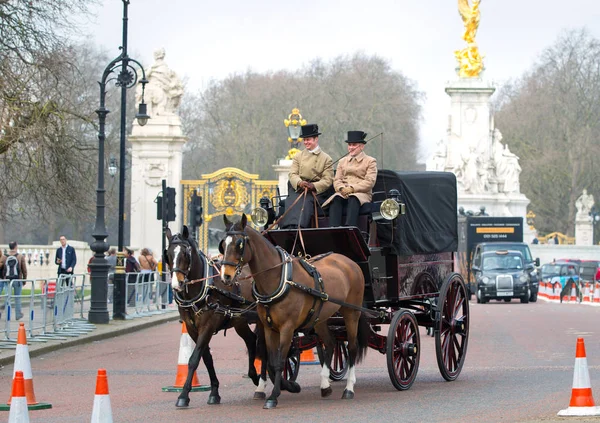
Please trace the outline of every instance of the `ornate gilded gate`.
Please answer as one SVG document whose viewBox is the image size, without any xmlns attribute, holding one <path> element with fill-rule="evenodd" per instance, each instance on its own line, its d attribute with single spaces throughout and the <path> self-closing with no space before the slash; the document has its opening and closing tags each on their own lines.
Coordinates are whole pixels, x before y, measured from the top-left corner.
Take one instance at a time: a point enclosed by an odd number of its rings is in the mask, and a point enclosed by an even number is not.
<svg viewBox="0 0 600 423">
<path fill-rule="evenodd" d="M 278 180 L 259 180 L 259 175 L 248 173 L 236 168 L 227 167 L 210 174 L 203 174 L 201 180 L 181 180 L 184 196 L 183 221 L 188 223 L 189 205 L 194 193 L 202 197 L 203 217 L 203 225 L 199 228 L 197 240 L 199 247 L 202 251 L 208 252 L 216 249 L 222 236 L 224 227 L 222 216 L 224 213 L 229 217 L 243 213 L 249 215 L 252 209 L 259 206 L 259 200 L 264 196 L 270 199 L 277 195 Z"/>
</svg>

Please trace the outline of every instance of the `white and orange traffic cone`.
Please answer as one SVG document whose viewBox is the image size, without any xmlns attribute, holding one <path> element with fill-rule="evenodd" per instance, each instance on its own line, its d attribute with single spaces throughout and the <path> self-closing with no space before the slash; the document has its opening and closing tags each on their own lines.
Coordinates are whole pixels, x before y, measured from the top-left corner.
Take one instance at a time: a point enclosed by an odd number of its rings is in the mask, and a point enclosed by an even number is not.
<svg viewBox="0 0 600 423">
<path fill-rule="evenodd" d="M 300 364 L 309 365 L 315 365 L 320 364 L 320 361 L 315 358 L 314 352 L 312 348 L 311 349 L 303 350 L 300 355 Z"/>
<path fill-rule="evenodd" d="M 558 412 L 558 416 L 600 416 L 600 407 L 596 407 L 593 398 L 586 356 L 584 338 L 577 338 L 576 353 L 574 373 L 571 400 L 568 408 Z"/>
<path fill-rule="evenodd" d="M 97 375 L 96 387 L 91 420 L 91 423 L 112 423 L 113 419 L 108 386 L 107 374 L 105 369 L 99 369 Z"/>
<path fill-rule="evenodd" d="M 174 386 L 165 387 L 161 388 L 163 392 L 181 392 L 187 378 L 188 372 L 188 363 L 194 349 L 194 342 L 188 333 L 185 323 L 182 323 L 182 329 L 180 343 L 176 380 Z M 192 380 L 192 387 L 191 392 L 206 391 L 211 390 L 210 386 L 200 384 L 196 373 L 195 371 Z"/>
<path fill-rule="evenodd" d="M 30 422 L 27 404 L 27 399 L 25 393 L 25 385 L 22 371 L 16 371 L 13 380 L 11 395 L 11 401 L 9 417 L 8 423 L 28 423 Z"/>
<path fill-rule="evenodd" d="M 33 382 L 30 358 L 28 349 L 26 333 L 24 323 L 19 324 L 13 374 L 13 380 L 18 370 L 23 373 L 25 392 L 27 400 L 27 405 L 29 410 L 47 409 L 52 408 L 52 405 L 48 403 L 41 403 L 37 401 L 35 396 Z M 0 405 L 0 410 L 9 410 L 12 399 L 12 395 L 6 405 Z"/>
</svg>

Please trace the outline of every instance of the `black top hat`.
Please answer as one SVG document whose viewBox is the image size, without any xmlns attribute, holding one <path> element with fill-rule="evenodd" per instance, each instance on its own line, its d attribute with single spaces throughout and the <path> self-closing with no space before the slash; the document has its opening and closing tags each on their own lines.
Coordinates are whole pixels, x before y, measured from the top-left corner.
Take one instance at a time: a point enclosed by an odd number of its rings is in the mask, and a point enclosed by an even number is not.
<svg viewBox="0 0 600 423">
<path fill-rule="evenodd" d="M 322 134 L 319 131 L 318 125 L 316 124 L 308 124 L 301 126 L 301 132 L 300 137 L 303 138 L 315 137 Z"/>
<path fill-rule="evenodd" d="M 365 137 L 366 139 L 367 133 L 361 131 L 348 131 L 348 139 L 344 141 L 347 143 L 359 143 L 366 144 Z"/>
</svg>

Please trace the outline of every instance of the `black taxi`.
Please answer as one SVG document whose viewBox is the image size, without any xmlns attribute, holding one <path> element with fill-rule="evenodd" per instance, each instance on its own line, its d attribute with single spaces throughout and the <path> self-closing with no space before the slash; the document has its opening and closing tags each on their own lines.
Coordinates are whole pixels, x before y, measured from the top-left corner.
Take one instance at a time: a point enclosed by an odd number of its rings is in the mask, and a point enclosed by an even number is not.
<svg viewBox="0 0 600 423">
<path fill-rule="evenodd" d="M 522 303 L 528 303 L 531 294 L 530 281 L 530 275 L 526 267 L 524 258 L 521 252 L 514 250 L 496 250 L 494 251 L 484 252 L 479 256 L 479 260 L 473 262 L 472 268 L 477 284 L 477 290 L 476 295 L 477 303 L 487 303 L 490 299 L 503 300 L 509 303 L 512 298 L 519 298 Z"/>
</svg>

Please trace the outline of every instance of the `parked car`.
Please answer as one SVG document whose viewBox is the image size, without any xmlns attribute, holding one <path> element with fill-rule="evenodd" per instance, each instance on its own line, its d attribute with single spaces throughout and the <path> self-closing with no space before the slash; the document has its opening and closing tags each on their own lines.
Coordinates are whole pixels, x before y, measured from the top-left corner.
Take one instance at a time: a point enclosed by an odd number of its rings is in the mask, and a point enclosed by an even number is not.
<svg viewBox="0 0 600 423">
<path fill-rule="evenodd" d="M 540 261 L 539 258 L 533 259 L 531 252 L 527 243 L 519 242 L 487 242 L 485 243 L 481 243 L 476 246 L 473 255 L 473 264 L 478 263 L 478 266 L 481 266 L 480 256 L 485 252 L 494 251 L 498 250 L 503 251 L 511 250 L 520 252 L 523 257 L 526 270 L 529 274 L 530 285 L 529 287 L 530 293 L 529 302 L 537 302 L 539 286 L 539 274 L 537 269 L 540 265 Z"/>
<path fill-rule="evenodd" d="M 574 286 L 576 289 L 576 295 L 581 301 L 580 278 L 580 272 L 581 260 L 569 259 L 563 259 L 542 265 L 540 270 L 541 280 L 546 283 L 552 283 L 552 286 L 556 286 L 556 284 L 560 284 L 561 294 L 560 293 L 561 302 L 564 295 L 570 295 L 571 288 Z"/>
<path fill-rule="evenodd" d="M 595 284 L 596 282 L 600 281 L 600 261 L 596 260 L 581 260 L 579 267 L 579 275 L 581 283 L 588 282 L 591 284 Z"/>
<path fill-rule="evenodd" d="M 497 250 L 480 253 L 478 260 L 473 262 L 472 268 L 477 285 L 476 299 L 478 303 L 486 303 L 491 299 L 503 300 L 509 303 L 512 298 L 519 298 L 522 303 L 528 303 L 531 295 L 530 280 L 530 272 L 526 266 L 525 260 L 521 251 L 511 250 Z"/>
</svg>

